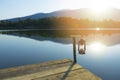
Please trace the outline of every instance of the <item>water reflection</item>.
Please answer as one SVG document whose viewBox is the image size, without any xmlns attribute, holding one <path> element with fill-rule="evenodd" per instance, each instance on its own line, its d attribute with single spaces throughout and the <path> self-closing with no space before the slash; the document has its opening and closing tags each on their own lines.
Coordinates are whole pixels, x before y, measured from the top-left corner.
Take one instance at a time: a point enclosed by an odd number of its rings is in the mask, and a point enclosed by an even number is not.
<svg viewBox="0 0 120 80">
<path fill-rule="evenodd" d="M 104 79 L 102 80 L 120 80 L 120 75 L 119 77 L 120 71 L 120 62 L 119 64 L 120 57 L 120 53 L 119 55 L 120 49 L 120 31 L 84 31 L 86 32 L 80 31 L 68 31 L 70 32 L 62 31 L 18 31 L 15 31 L 11 32 L 2 32 L 2 34 L 0 34 L 0 68 L 4 68 L 29 64 L 44 62 L 52 60 L 68 58 L 73 59 L 73 53 L 72 42 L 72 38 L 69 36 L 73 34 L 76 35 L 83 35 L 83 38 L 81 39 L 84 39 L 86 43 L 86 54 L 83 56 L 77 54 L 77 63 L 83 66 L 89 70 L 102 78 Z M 78 37 L 76 41 L 77 41 L 77 44 L 81 38 Z M 79 53 L 78 50 L 77 53 Z"/>
<path fill-rule="evenodd" d="M 103 43 L 99 42 L 94 42 L 90 44 L 91 50 L 96 52 L 100 52 L 104 50 L 105 46 Z"/>
<path fill-rule="evenodd" d="M 101 28 L 96 28 L 97 31 L 101 30 L 99 29 Z"/>
<path fill-rule="evenodd" d="M 29 38 L 34 39 L 40 41 L 47 41 L 45 40 L 52 41 L 57 43 L 66 44 L 71 44 L 72 42 L 73 41 L 69 39 L 72 37 L 70 36 L 74 34 L 75 35 L 83 35 L 83 39 L 85 39 L 87 43 L 87 45 L 89 45 L 94 42 L 96 41 L 101 43 L 107 46 L 113 46 L 117 44 L 120 44 L 120 37 L 119 39 L 120 35 L 120 31 L 109 31 L 111 30 L 107 31 L 106 30 L 104 31 L 73 31 L 75 30 L 71 31 L 65 31 L 67 30 L 63 31 L 58 31 L 55 30 L 51 31 L 14 31 L 6 32 L 2 32 L 2 34 L 6 34 L 16 36 Z M 77 39 L 77 40 L 78 41 L 80 38 Z"/>
</svg>

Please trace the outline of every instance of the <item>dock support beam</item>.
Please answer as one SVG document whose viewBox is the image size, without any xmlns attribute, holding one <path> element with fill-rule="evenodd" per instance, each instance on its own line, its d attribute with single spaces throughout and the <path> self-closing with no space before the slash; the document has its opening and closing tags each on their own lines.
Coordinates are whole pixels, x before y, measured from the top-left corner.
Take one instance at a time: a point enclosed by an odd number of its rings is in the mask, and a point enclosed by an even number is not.
<svg viewBox="0 0 120 80">
<path fill-rule="evenodd" d="M 77 62 L 76 57 L 76 39 L 77 38 L 73 37 L 73 53 L 74 63 L 76 63 Z"/>
</svg>

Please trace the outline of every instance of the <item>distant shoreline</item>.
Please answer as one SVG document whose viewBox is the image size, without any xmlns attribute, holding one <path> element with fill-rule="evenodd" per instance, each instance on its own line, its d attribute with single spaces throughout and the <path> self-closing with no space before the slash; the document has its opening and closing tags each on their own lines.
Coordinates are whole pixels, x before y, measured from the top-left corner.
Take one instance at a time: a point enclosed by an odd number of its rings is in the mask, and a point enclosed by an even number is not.
<svg viewBox="0 0 120 80">
<path fill-rule="evenodd" d="M 97 28 L 57 28 L 55 29 L 1 29 L 0 31 L 22 31 L 35 30 L 97 30 Z M 120 30 L 120 28 L 99 28 L 99 30 Z"/>
</svg>

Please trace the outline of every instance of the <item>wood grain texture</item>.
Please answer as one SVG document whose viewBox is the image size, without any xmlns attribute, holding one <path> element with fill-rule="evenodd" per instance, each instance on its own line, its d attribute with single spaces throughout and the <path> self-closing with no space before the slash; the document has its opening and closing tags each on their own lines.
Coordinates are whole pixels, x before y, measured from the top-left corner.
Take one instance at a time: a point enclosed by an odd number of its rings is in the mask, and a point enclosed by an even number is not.
<svg viewBox="0 0 120 80">
<path fill-rule="evenodd" d="M 102 80 L 94 74 L 89 71 L 85 69 L 81 66 L 78 64 L 73 63 L 70 59 L 62 59 L 64 60 L 59 60 L 53 61 L 37 64 L 28 65 L 24 66 L 17 67 L 5 69 L 0 70 L 0 80 Z"/>
</svg>

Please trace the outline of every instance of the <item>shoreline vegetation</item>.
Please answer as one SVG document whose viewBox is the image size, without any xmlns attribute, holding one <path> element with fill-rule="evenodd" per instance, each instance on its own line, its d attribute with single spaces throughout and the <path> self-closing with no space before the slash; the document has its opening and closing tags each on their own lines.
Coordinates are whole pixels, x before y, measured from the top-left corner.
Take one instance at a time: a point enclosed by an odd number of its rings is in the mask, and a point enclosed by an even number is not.
<svg viewBox="0 0 120 80">
<path fill-rule="evenodd" d="M 91 34 L 92 35 L 98 34 L 107 35 L 111 35 L 120 33 L 120 31 L 118 30 L 108 30 L 110 31 L 106 30 L 105 31 L 103 30 L 98 31 L 94 30 L 86 30 L 88 31 L 84 30 L 81 31 L 77 30 L 59 30 L 61 31 L 57 30 L 27 30 L 29 31 L 25 30 L 19 30 L 13 31 L 15 30 L 9 30 L 11 31 L 6 31 L 0 32 L 1 34 L 16 35 L 22 37 L 26 36 L 27 37 L 31 37 L 35 36 L 39 37 L 37 36 L 42 37 L 53 37 L 51 38 L 58 37 L 63 37 L 61 38 L 66 37 L 71 37 L 71 35 L 78 35 L 87 36 Z"/>
<path fill-rule="evenodd" d="M 102 20 L 98 21 L 94 20 L 82 19 L 77 19 L 69 17 L 51 17 L 47 18 L 33 19 L 28 18 L 28 19 L 23 20 L 19 18 L 18 17 L 18 21 L 16 21 L 4 20 L 0 21 L 0 30 L 5 29 L 50 29 L 48 30 L 53 29 L 80 29 L 89 28 L 87 29 L 92 28 L 97 28 L 95 27 L 104 28 L 112 28 L 110 29 L 115 28 L 120 28 L 120 21 L 116 21 L 112 20 L 108 19 L 110 20 Z"/>
</svg>

